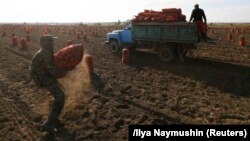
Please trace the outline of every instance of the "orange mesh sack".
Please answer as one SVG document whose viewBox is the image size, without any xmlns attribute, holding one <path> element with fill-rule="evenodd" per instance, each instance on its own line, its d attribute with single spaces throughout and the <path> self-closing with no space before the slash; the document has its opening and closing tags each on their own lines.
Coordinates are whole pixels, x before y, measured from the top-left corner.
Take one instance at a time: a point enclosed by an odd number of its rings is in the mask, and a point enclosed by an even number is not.
<svg viewBox="0 0 250 141">
<path fill-rule="evenodd" d="M 68 69 L 73 68 L 78 64 L 80 63 L 83 57 L 84 49 L 82 44 L 76 44 L 74 45 L 70 45 L 60 50 L 54 54 L 53 60 L 56 66 L 64 69 Z"/>
</svg>

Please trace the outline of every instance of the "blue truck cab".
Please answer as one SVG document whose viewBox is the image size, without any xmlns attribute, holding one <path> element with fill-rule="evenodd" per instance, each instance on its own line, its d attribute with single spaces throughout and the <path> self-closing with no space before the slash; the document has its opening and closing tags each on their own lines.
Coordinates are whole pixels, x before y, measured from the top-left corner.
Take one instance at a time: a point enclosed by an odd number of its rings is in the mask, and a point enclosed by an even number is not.
<svg viewBox="0 0 250 141">
<path fill-rule="evenodd" d="M 111 50 L 113 53 L 117 53 L 120 52 L 123 46 L 129 46 L 133 44 L 132 34 L 131 29 L 131 23 L 127 23 L 126 25 L 125 23 L 125 28 L 124 28 L 121 30 L 115 30 L 111 32 L 107 33 L 107 38 L 106 43 L 110 45 L 109 46 Z"/>
</svg>

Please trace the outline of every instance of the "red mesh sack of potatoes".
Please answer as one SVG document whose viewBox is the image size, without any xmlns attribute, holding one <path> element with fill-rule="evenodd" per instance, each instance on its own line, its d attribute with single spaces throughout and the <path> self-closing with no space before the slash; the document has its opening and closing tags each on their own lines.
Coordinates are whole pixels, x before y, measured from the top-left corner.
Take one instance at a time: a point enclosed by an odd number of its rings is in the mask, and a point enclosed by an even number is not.
<svg viewBox="0 0 250 141">
<path fill-rule="evenodd" d="M 165 8 L 167 9 L 162 9 L 162 12 L 168 14 L 181 14 L 182 12 L 182 10 L 181 9 L 173 8 Z"/>
<path fill-rule="evenodd" d="M 179 19 L 175 16 L 172 15 L 168 16 L 166 18 L 167 23 L 168 22 L 174 22 L 178 20 Z"/>
<path fill-rule="evenodd" d="M 56 66 L 64 69 L 68 69 L 73 68 L 78 64 L 81 62 L 83 55 L 84 51 L 83 46 L 82 44 L 76 44 L 74 45 L 70 45 L 60 50 L 54 54 L 53 60 Z"/>
<path fill-rule="evenodd" d="M 196 24 L 199 30 L 199 32 L 203 34 L 204 33 L 205 35 L 206 31 L 206 26 L 203 22 L 199 21 L 195 21 Z"/>
</svg>

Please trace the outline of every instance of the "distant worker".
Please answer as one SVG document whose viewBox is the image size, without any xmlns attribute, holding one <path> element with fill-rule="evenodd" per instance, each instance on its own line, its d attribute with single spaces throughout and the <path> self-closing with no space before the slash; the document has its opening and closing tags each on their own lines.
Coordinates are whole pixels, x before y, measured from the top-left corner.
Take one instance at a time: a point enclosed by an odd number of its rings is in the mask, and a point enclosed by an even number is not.
<svg viewBox="0 0 250 141">
<path fill-rule="evenodd" d="M 207 21 L 205 13 L 203 10 L 204 9 L 200 9 L 198 4 L 195 4 L 194 9 L 192 12 L 189 22 L 193 21 L 194 22 L 196 23 L 198 27 L 201 34 L 201 38 L 204 39 L 208 38 L 206 36 L 206 25 Z M 203 21 L 204 18 L 204 23 Z"/>
<path fill-rule="evenodd" d="M 53 133 L 57 131 L 56 126 L 55 128 L 57 121 L 58 123 L 58 118 L 63 108 L 64 104 L 64 93 L 61 88 L 59 82 L 52 75 L 65 73 L 69 70 L 66 70 L 59 68 L 55 66 L 52 60 L 53 56 L 54 45 L 53 36 L 47 35 L 46 35 L 40 38 L 41 49 L 36 53 L 32 59 L 32 61 L 30 67 L 30 73 L 31 77 L 33 80 L 39 87 L 47 89 L 53 96 L 54 98 L 53 104 L 51 110 L 47 119 L 43 124 L 42 126 L 42 130 L 47 132 L 49 133 Z"/>
</svg>

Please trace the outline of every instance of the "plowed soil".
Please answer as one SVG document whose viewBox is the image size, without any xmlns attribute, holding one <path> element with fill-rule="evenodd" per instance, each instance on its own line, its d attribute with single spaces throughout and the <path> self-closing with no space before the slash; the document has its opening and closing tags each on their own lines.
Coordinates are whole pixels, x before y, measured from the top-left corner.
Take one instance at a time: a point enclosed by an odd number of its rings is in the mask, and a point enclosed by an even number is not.
<svg viewBox="0 0 250 141">
<path fill-rule="evenodd" d="M 62 124 L 57 134 L 53 135 L 49 135 L 40 131 L 40 126 L 46 118 L 53 99 L 49 92 L 43 89 L 38 88 L 33 82 L 29 82 L 29 73 L 28 69 L 31 58 L 40 47 L 39 42 L 39 38 L 42 34 L 43 27 L 37 25 L 33 25 L 34 30 L 31 33 L 31 41 L 28 42 L 29 48 L 25 50 L 20 49 L 20 45 L 16 47 L 11 46 L 11 34 L 13 27 L 15 27 L 15 32 L 18 37 L 25 37 L 24 25 L 7 27 L 1 25 L 1 34 L 4 29 L 8 35 L 0 38 L 0 114 L 0 140 L 7 141 L 24 141 L 56 140 L 60 141 L 105 140 L 109 141 L 113 140 L 118 141 L 128 139 L 128 125 L 135 124 L 155 124 L 159 125 L 170 124 L 250 124 L 250 46 L 249 42 L 245 47 L 238 47 L 237 40 L 240 35 L 246 36 L 246 41 L 250 41 L 250 30 L 247 30 L 243 33 L 233 33 L 234 39 L 230 43 L 226 39 L 228 31 L 224 32 L 224 28 L 216 28 L 214 34 L 208 36 L 222 39 L 215 45 L 200 44 L 197 49 L 189 53 L 184 63 L 173 62 L 171 63 L 162 63 L 155 54 L 148 51 L 137 51 L 131 54 L 131 65 L 122 65 L 120 56 L 112 54 L 107 45 L 104 44 L 106 33 L 118 27 L 86 27 L 64 26 L 60 25 L 51 27 L 46 27 L 51 29 L 51 34 L 58 36 L 55 51 L 65 46 L 68 40 L 72 40 L 75 43 L 83 43 L 85 48 L 85 53 L 92 54 L 95 73 L 89 77 L 85 70 L 83 62 L 80 64 L 65 77 L 59 80 L 64 86 L 65 94 L 67 98 L 64 110 L 60 117 Z M 87 37 L 87 41 L 78 40 L 76 37 L 76 30 L 81 30 Z"/>
</svg>

